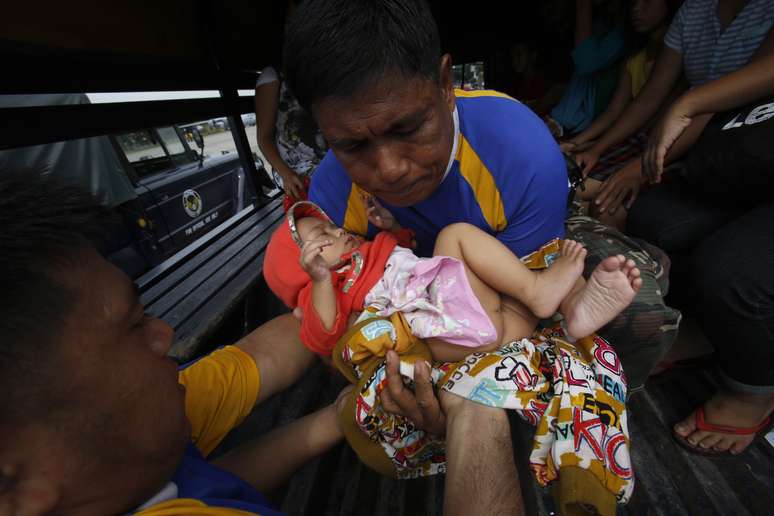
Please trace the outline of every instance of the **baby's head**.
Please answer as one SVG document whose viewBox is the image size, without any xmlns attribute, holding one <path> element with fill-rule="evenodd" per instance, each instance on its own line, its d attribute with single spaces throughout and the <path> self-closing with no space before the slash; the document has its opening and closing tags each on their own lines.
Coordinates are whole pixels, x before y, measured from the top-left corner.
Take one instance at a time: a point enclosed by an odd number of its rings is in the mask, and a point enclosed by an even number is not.
<svg viewBox="0 0 774 516">
<path fill-rule="evenodd" d="M 311 202 L 305 201 L 294 204 L 288 211 L 286 219 L 277 229 L 272 236 L 266 251 L 263 273 L 269 287 L 288 307 L 295 308 L 298 304 L 298 294 L 312 280 L 300 264 L 301 248 L 305 242 L 322 239 L 331 242 L 323 248 L 321 255 L 331 270 L 340 265 L 344 256 L 358 247 L 361 243 L 356 237 L 337 227 L 323 211 Z"/>
<path fill-rule="evenodd" d="M 347 232 L 342 228 L 338 227 L 329 220 L 325 220 L 315 217 L 306 217 L 296 220 L 296 228 L 302 244 L 314 241 L 325 240 L 331 243 L 322 248 L 321 256 L 327 264 L 329 268 L 334 268 L 341 264 L 342 256 L 357 248 L 360 244 L 359 240 L 353 235 Z"/>
</svg>

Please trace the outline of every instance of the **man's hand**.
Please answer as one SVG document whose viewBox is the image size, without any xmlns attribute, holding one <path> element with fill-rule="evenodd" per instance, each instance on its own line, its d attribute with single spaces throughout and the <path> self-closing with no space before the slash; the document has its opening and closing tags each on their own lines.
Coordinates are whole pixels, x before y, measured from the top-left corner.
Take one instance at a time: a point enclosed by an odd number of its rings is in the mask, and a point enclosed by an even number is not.
<svg viewBox="0 0 774 516">
<path fill-rule="evenodd" d="M 313 281 L 319 282 L 330 278 L 330 269 L 321 255 L 324 248 L 332 243 L 329 239 L 317 239 L 304 242 L 301 251 L 300 264 L 303 269 L 309 274 Z"/>
<path fill-rule="evenodd" d="M 303 181 L 296 173 L 289 169 L 286 171 L 278 171 L 283 181 L 283 189 L 288 196 L 295 200 L 300 200 L 304 191 Z"/>
<path fill-rule="evenodd" d="M 643 175 L 650 183 L 660 183 L 666 155 L 675 142 L 692 122 L 692 118 L 682 110 L 679 101 L 668 110 L 651 132 L 648 141 L 647 147 L 643 155 L 642 161 Z"/>
<path fill-rule="evenodd" d="M 638 162 L 634 161 L 616 173 L 611 176 L 604 182 L 600 191 L 595 200 L 599 212 L 614 214 L 619 207 L 623 204 L 626 210 L 630 209 L 637 197 L 642 183 L 642 178 L 641 169 Z"/>
<path fill-rule="evenodd" d="M 581 167 L 581 174 L 585 179 L 594 167 L 597 163 L 599 159 L 599 155 L 593 148 L 576 154 L 575 153 L 574 158 L 578 166 Z"/>
<path fill-rule="evenodd" d="M 440 406 L 439 401 L 434 392 L 427 364 L 421 360 L 416 362 L 414 366 L 414 380 L 416 392 L 412 392 L 404 386 L 399 370 L 399 356 L 393 351 L 387 351 L 387 388 L 381 392 L 381 399 L 384 409 L 393 414 L 405 416 L 418 427 L 431 434 L 438 435 L 446 435 L 446 417 Z"/>
<path fill-rule="evenodd" d="M 401 229 L 399 224 L 391 212 L 382 206 L 375 197 L 363 195 L 362 199 L 366 207 L 366 212 L 370 223 L 381 230 L 394 232 Z"/>
</svg>

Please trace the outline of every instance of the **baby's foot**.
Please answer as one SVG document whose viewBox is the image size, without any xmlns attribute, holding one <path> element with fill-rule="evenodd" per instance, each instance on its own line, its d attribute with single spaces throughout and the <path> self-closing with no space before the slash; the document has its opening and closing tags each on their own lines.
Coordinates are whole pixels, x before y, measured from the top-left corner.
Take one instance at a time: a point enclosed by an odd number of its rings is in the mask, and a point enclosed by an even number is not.
<svg viewBox="0 0 774 516">
<path fill-rule="evenodd" d="M 571 338 L 581 338 L 590 335 L 609 322 L 628 306 L 642 285 L 639 269 L 635 267 L 635 263 L 631 260 L 626 260 L 623 255 L 609 257 L 602 261 L 593 272 L 585 286 L 570 297 L 563 306 L 567 332 Z"/>
<path fill-rule="evenodd" d="M 537 274 L 532 299 L 526 303 L 538 318 L 547 318 L 552 316 L 557 310 L 560 304 L 570 292 L 583 272 L 584 262 L 587 252 L 581 244 L 572 240 L 563 240 L 560 247 L 560 257 L 551 264 L 549 268 Z"/>
</svg>

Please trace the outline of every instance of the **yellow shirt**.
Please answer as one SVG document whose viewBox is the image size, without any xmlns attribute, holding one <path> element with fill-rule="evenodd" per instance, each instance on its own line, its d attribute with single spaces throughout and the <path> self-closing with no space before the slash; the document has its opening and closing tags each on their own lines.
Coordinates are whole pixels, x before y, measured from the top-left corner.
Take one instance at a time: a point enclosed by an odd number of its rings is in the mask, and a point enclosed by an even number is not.
<svg viewBox="0 0 774 516">
<path fill-rule="evenodd" d="M 179 382 L 186 387 L 185 404 L 186 414 L 191 424 L 191 440 L 205 457 L 215 449 L 229 431 L 240 424 L 254 407 L 260 388 L 260 374 L 253 358 L 243 351 L 233 346 L 227 346 L 194 363 L 179 374 Z M 135 513 L 144 516 L 200 516 L 225 515 L 229 516 L 255 514 L 236 509 L 221 507 L 212 507 L 199 500 L 188 498 L 177 498 L 160 503 Z"/>
<path fill-rule="evenodd" d="M 636 98 L 642 89 L 649 76 L 655 60 L 648 60 L 645 49 L 644 49 L 639 52 L 627 60 L 626 67 L 631 79 L 631 86 L 632 98 Z"/>
</svg>

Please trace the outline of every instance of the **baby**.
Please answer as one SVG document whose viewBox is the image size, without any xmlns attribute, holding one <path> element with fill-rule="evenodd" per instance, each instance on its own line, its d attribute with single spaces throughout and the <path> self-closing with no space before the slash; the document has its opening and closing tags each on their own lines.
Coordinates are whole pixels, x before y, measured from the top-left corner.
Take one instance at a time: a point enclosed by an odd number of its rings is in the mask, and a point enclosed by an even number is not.
<svg viewBox="0 0 774 516">
<path fill-rule="evenodd" d="M 301 341 L 317 354 L 329 355 L 337 341 L 346 331 L 350 315 L 368 307 L 384 317 L 400 310 L 416 336 L 425 339 L 435 360 L 450 362 L 458 361 L 477 351 L 490 351 L 532 334 L 540 318 L 551 317 L 558 309 L 563 315 L 565 332 L 570 340 L 588 336 L 612 319 L 629 304 L 641 285 L 640 273 L 633 262 L 620 255 L 607 258 L 596 268 L 587 283 L 581 277 L 586 251 L 579 243 L 566 239 L 557 246 L 558 255 L 546 270 L 532 271 L 497 239 L 472 225 L 461 223 L 449 225 L 438 234 L 433 258 L 417 258 L 410 249 L 412 233 L 400 226 L 392 215 L 372 198 L 365 198 L 369 222 L 382 231 L 370 243 L 337 227 L 320 208 L 309 202 L 296 203 L 288 212 L 287 221 L 274 232 L 266 252 L 264 275 L 270 288 L 291 308 L 302 307 Z"/>
</svg>

